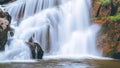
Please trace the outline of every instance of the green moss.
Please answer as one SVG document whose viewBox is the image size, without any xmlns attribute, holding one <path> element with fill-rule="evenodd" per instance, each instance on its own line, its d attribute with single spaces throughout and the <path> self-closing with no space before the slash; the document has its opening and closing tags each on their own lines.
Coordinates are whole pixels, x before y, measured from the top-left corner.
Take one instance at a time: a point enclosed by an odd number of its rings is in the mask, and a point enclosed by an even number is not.
<svg viewBox="0 0 120 68">
<path fill-rule="evenodd" d="M 114 16 L 105 16 L 93 18 L 92 20 L 96 20 L 101 19 L 108 20 L 110 22 L 116 23 L 120 23 L 120 13 L 118 13 Z"/>
<path fill-rule="evenodd" d="M 101 4 L 104 6 L 106 6 L 110 4 L 111 0 L 100 0 Z"/>
<path fill-rule="evenodd" d="M 115 16 L 111 16 L 109 17 L 110 21 L 114 22 L 118 22 L 119 24 L 120 20 L 120 13 L 116 14 Z"/>
</svg>

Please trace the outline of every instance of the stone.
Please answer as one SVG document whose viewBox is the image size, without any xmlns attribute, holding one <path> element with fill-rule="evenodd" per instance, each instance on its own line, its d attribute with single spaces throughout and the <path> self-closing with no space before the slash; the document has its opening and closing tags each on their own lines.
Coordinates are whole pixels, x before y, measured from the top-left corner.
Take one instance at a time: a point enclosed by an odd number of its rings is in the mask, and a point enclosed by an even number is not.
<svg viewBox="0 0 120 68">
<path fill-rule="evenodd" d="M 0 0 L 0 4 L 3 4 L 9 2 L 11 0 Z"/>
<path fill-rule="evenodd" d="M 106 5 L 101 5 L 103 4 L 99 1 L 101 0 L 93 0 L 93 15 L 94 19 L 93 20 L 95 21 L 92 21 L 96 24 L 99 24 L 101 27 L 101 29 L 99 33 L 98 33 L 99 35 L 97 37 L 97 45 L 98 49 L 101 49 L 103 54 L 103 56 L 108 57 L 112 57 L 116 59 L 117 57 L 117 59 L 120 58 L 120 55 L 119 57 L 120 53 L 120 32 L 119 28 L 120 30 L 120 25 L 119 21 L 115 21 L 115 22 L 111 20 L 112 16 L 113 18 L 115 14 L 119 12 L 118 3 L 116 0 L 112 0 L 111 3 L 105 6 Z"/>
<path fill-rule="evenodd" d="M 0 6 L 2 4 L 6 4 L 7 3 L 17 1 L 15 0 L 0 0 Z"/>
<path fill-rule="evenodd" d="M 9 26 L 11 21 L 11 17 L 7 12 L 3 12 L 0 8 L 0 51 L 3 51 L 5 49 L 5 45 L 7 41 L 7 36 L 9 29 L 10 31 L 10 26 Z"/>
<path fill-rule="evenodd" d="M 112 58 L 116 59 L 120 59 L 120 53 L 114 53 L 112 57 Z"/>
<path fill-rule="evenodd" d="M 117 41 L 120 41 L 120 37 L 118 37 Z"/>
<path fill-rule="evenodd" d="M 10 2 L 11 1 L 12 2 L 17 0 L 0 0 L 0 4 L 4 4 Z"/>
<path fill-rule="evenodd" d="M 40 45 L 39 44 L 34 42 L 35 43 L 31 43 L 29 42 L 28 44 L 30 48 L 31 52 L 31 58 L 34 59 L 42 59 L 43 57 L 43 53 L 44 53 Z"/>
</svg>

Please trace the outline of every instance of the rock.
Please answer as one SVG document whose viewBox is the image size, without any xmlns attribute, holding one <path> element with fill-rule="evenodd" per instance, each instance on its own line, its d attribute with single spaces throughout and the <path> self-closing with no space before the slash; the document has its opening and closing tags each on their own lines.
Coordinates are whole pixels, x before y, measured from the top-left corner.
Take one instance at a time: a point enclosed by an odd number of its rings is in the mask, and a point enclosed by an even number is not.
<svg viewBox="0 0 120 68">
<path fill-rule="evenodd" d="M 5 45 L 7 41 L 7 34 L 10 29 L 10 28 L 9 26 L 11 21 L 11 17 L 7 12 L 3 12 L 0 8 L 0 51 L 3 51 L 5 47 Z"/>
<path fill-rule="evenodd" d="M 118 37 L 117 41 L 120 41 L 120 37 Z"/>
<path fill-rule="evenodd" d="M 119 53 L 120 53 L 120 41 L 119 43 L 120 39 L 120 29 L 119 31 L 120 27 L 119 28 L 120 24 L 116 22 L 108 21 L 106 21 L 102 26 L 101 33 L 101 37 L 100 35 L 97 41 L 98 41 L 100 42 L 96 45 L 100 47 L 101 45 L 103 52 L 103 56 L 108 57 L 112 57 L 114 54 Z"/>
<path fill-rule="evenodd" d="M 7 41 L 7 31 L 2 31 L 4 32 L 0 32 L 0 51 L 3 51 L 5 47 L 5 45 Z"/>
<path fill-rule="evenodd" d="M 95 17 L 97 14 L 99 7 L 101 3 L 94 0 L 92 6 L 93 4 L 93 16 Z"/>
<path fill-rule="evenodd" d="M 0 18 L 0 26 L 2 29 L 2 31 L 4 31 L 8 28 L 9 22 L 9 21 L 4 18 Z"/>
<path fill-rule="evenodd" d="M 1 8 L 0 10 L 0 18 L 3 18 L 9 21 L 9 25 L 11 22 L 11 17 L 8 12 L 3 12 Z"/>
<path fill-rule="evenodd" d="M 120 22 L 119 24 L 120 20 L 119 22 L 118 18 L 119 20 L 119 16 L 116 16 L 120 13 L 119 10 L 120 12 L 119 8 L 120 9 L 119 5 L 120 5 L 120 1 L 119 0 L 116 1 L 117 0 L 111 0 L 111 2 L 109 4 L 105 5 L 101 4 L 103 3 L 99 1 L 101 0 L 93 0 L 93 15 L 94 19 L 93 20 L 95 21 L 92 21 L 96 24 L 97 24 L 101 25 L 101 29 L 97 37 L 97 45 L 98 49 L 101 49 L 103 53 L 103 56 L 107 57 L 111 57 L 115 58 L 115 59 L 119 57 L 120 59 L 119 54 L 120 56 L 120 29 L 119 31 L 120 27 Z M 118 13 L 117 15 L 115 14 Z M 118 3 L 117 1 L 118 1 L 119 1 Z"/>
<path fill-rule="evenodd" d="M 112 58 L 116 59 L 120 59 L 120 53 L 114 53 L 112 57 Z"/>
<path fill-rule="evenodd" d="M 96 17 L 110 16 L 113 16 L 117 14 L 118 11 L 119 13 L 119 9 L 120 1 L 119 0 L 115 1 L 117 0 L 110 0 L 112 1 L 107 0 L 110 2 L 104 2 L 106 1 L 103 2 L 99 0 L 93 0 L 93 16 Z"/>
<path fill-rule="evenodd" d="M 3 4 L 9 2 L 11 0 L 0 0 L 0 4 Z"/>
<path fill-rule="evenodd" d="M 31 52 L 32 57 L 31 55 L 32 59 L 42 59 L 44 51 L 43 53 L 43 51 L 41 47 L 38 43 L 31 43 L 29 42 L 28 44 L 30 48 Z"/>
<path fill-rule="evenodd" d="M 11 1 L 12 2 L 16 0 L 0 0 L 0 4 L 4 4 L 10 2 Z"/>
</svg>

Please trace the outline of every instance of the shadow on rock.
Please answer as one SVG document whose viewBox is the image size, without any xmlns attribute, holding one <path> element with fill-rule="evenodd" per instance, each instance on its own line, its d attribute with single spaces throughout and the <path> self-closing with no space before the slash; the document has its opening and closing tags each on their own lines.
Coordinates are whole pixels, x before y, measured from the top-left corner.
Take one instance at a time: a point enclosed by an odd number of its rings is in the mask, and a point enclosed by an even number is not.
<svg viewBox="0 0 120 68">
<path fill-rule="evenodd" d="M 120 59 L 120 53 L 114 53 L 112 57 L 112 58 L 116 59 Z"/>
</svg>

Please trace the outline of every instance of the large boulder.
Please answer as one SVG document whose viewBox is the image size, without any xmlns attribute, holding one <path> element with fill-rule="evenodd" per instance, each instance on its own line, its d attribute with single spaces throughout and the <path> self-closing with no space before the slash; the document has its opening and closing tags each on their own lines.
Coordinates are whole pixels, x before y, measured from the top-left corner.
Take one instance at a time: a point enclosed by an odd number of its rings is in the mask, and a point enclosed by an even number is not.
<svg viewBox="0 0 120 68">
<path fill-rule="evenodd" d="M 5 47 L 5 45 L 7 41 L 7 36 L 8 32 L 10 29 L 9 25 L 10 25 L 11 20 L 11 16 L 6 12 L 3 12 L 0 8 L 0 51 L 3 51 Z"/>
<path fill-rule="evenodd" d="M 0 18 L 0 51 L 5 49 L 4 48 L 4 47 L 7 41 L 7 39 L 8 27 L 7 26 L 9 25 L 5 24 L 8 23 L 8 21 L 5 23 L 5 20 L 2 18 Z"/>
</svg>

